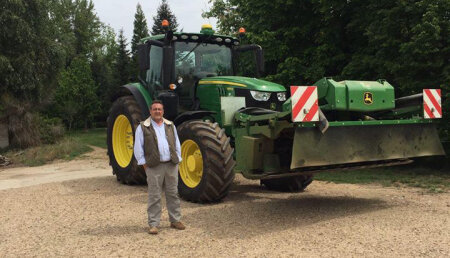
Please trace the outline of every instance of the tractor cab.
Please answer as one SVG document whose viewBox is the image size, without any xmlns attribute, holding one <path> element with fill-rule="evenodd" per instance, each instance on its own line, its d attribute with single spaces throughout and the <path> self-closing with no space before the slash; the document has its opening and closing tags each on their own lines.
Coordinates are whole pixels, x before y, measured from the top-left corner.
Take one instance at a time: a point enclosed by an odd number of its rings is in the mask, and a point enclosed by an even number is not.
<svg viewBox="0 0 450 258">
<path fill-rule="evenodd" d="M 179 113 L 199 109 L 197 98 L 197 86 L 201 79 L 214 77 L 244 75 L 254 77 L 258 77 L 263 73 L 264 67 L 262 48 L 257 45 L 249 45 L 241 46 L 239 38 L 215 34 L 210 25 L 203 25 L 200 33 L 188 33 L 167 31 L 165 35 L 157 35 L 143 39 L 139 48 L 140 80 L 154 97 L 163 101 L 166 106 L 171 106 L 170 110 L 166 110 L 166 117 L 173 120 Z M 246 62 L 245 67 L 239 62 Z M 245 55 L 246 59 L 244 61 L 241 55 Z"/>
<path fill-rule="evenodd" d="M 201 79 L 209 77 L 224 76 L 229 76 L 233 75 L 232 56 L 232 50 L 229 46 L 212 43 L 190 42 L 174 42 L 175 59 L 176 91 L 179 96 L 181 106 L 193 106 L 195 99 L 196 87 Z M 194 106 L 192 109 L 196 109 Z"/>
</svg>

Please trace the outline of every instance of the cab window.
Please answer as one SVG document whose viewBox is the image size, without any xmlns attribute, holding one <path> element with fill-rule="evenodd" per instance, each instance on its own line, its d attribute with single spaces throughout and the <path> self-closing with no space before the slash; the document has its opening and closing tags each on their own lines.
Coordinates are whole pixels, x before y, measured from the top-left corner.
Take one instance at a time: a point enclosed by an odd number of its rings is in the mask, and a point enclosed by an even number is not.
<svg viewBox="0 0 450 258">
<path fill-rule="evenodd" d="M 162 74 L 162 68 L 163 52 L 161 47 L 152 45 L 150 49 L 150 68 L 147 72 L 147 76 L 146 81 L 152 86 L 156 89 L 162 89 L 162 84 L 161 80 Z"/>
</svg>

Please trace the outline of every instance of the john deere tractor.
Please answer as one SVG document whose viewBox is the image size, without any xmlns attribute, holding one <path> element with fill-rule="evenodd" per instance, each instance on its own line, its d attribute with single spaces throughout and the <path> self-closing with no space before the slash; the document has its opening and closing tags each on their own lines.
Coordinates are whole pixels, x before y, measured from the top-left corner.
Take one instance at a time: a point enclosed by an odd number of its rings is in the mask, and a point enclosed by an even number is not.
<svg viewBox="0 0 450 258">
<path fill-rule="evenodd" d="M 210 26 L 203 26 L 199 34 L 167 31 L 164 35 L 153 36 L 143 39 L 139 48 L 139 61 L 140 69 L 139 82 L 124 85 L 117 94 L 109 114 L 107 135 L 108 153 L 113 171 L 119 181 L 125 184 L 144 184 L 146 176 L 142 168 L 138 166 L 133 154 L 134 134 L 139 122 L 147 118 L 152 101 L 159 98 L 164 104 L 166 118 L 175 122 L 181 143 L 182 162 L 179 167 L 179 194 L 183 199 L 195 202 L 208 202 L 221 200 L 227 195 L 235 173 L 240 173 L 246 178 L 258 180 L 269 189 L 281 191 L 301 191 L 311 183 L 314 173 L 325 171 L 385 166 L 409 163 L 411 158 L 434 155 L 445 155 L 433 122 L 426 118 L 441 115 L 439 91 L 434 92 L 434 106 L 424 111 L 425 93 L 396 99 L 393 86 L 384 80 L 372 81 L 336 81 L 325 77 L 309 87 L 292 87 L 258 79 L 263 74 L 264 62 L 262 48 L 257 45 L 240 45 L 240 38 L 215 34 Z M 253 72 L 253 77 L 238 76 L 240 72 Z"/>
</svg>

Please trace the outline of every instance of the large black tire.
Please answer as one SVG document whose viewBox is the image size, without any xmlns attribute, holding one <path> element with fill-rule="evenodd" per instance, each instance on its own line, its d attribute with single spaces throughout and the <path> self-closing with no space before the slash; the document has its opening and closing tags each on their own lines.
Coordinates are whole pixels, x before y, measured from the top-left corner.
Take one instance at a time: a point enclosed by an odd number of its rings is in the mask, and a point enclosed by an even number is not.
<svg viewBox="0 0 450 258">
<path fill-rule="evenodd" d="M 225 134 L 225 130 L 220 128 L 218 124 L 199 120 L 183 122 L 177 129 L 182 147 L 182 157 L 185 152 L 183 143 L 188 140 L 194 141 L 197 145 L 201 152 L 202 158 L 203 171 L 198 185 L 191 187 L 186 184 L 183 180 L 182 171 L 183 167 L 187 161 L 185 156 L 180 166 L 178 189 L 180 196 L 184 199 L 193 202 L 215 202 L 224 198 L 227 194 L 234 178 L 233 168 L 235 164 L 233 157 L 233 149 L 230 144 L 230 138 Z"/>
<path fill-rule="evenodd" d="M 302 191 L 312 182 L 313 178 L 311 175 L 305 175 L 303 176 L 288 177 L 284 178 L 270 179 L 261 180 L 261 184 L 266 186 L 267 189 L 275 191 L 288 192 L 298 192 Z"/>
<path fill-rule="evenodd" d="M 129 163 L 126 165 L 122 164 L 123 166 L 119 165 L 118 159 L 116 157 L 118 150 L 114 151 L 113 140 L 113 133 L 116 120 L 121 116 L 123 122 L 127 123 L 123 118 L 124 115 L 131 126 L 133 141 L 128 144 L 128 148 L 133 148 L 134 144 L 134 137 L 136 129 L 142 119 L 141 111 L 135 99 L 131 96 L 124 96 L 117 99 L 112 106 L 107 121 L 107 136 L 108 154 L 111 165 L 113 169 L 113 173 L 121 183 L 129 185 L 136 184 L 146 184 L 146 176 L 142 166 L 138 166 L 134 155 L 131 155 Z"/>
</svg>

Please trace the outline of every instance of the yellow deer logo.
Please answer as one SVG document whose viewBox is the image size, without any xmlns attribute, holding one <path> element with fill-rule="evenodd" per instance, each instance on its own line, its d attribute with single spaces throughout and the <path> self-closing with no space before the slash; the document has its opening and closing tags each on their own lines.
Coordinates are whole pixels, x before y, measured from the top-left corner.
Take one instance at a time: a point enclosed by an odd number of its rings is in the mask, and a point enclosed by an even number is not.
<svg viewBox="0 0 450 258">
<path fill-rule="evenodd" d="M 373 94 L 369 92 L 365 92 L 367 93 L 364 93 L 364 103 L 368 105 L 372 104 L 373 102 Z"/>
</svg>

